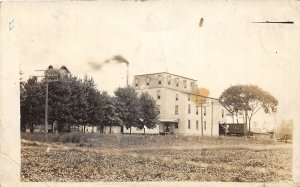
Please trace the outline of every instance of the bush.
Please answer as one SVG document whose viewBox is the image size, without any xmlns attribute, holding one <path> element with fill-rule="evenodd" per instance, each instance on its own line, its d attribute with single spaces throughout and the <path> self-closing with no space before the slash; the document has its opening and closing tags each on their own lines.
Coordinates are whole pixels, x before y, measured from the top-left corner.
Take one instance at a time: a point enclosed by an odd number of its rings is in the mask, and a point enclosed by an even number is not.
<svg viewBox="0 0 300 187">
<path fill-rule="evenodd" d="M 73 132 L 71 133 L 66 133 L 58 135 L 59 136 L 58 138 L 58 142 L 69 143 L 76 143 L 87 142 L 88 138 L 89 137 L 85 134 L 80 132 Z M 53 141 L 56 139 L 54 138 L 51 140 Z"/>
<path fill-rule="evenodd" d="M 46 134 L 36 133 L 33 134 L 29 133 L 22 133 L 21 137 L 24 139 L 35 141 L 48 142 L 53 142 L 60 143 L 58 142 L 65 143 L 76 143 L 87 142 L 89 137 L 89 135 L 81 132 L 72 132 L 70 133 L 51 134 L 44 135 Z"/>
</svg>

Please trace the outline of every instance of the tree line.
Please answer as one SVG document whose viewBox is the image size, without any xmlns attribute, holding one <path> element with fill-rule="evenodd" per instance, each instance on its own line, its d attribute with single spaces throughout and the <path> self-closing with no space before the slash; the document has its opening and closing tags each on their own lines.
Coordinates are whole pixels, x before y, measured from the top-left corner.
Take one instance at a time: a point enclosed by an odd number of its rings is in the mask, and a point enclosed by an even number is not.
<svg viewBox="0 0 300 187">
<path fill-rule="evenodd" d="M 253 117 L 258 111 L 263 110 L 266 114 L 278 111 L 277 110 L 278 104 L 278 100 L 271 94 L 255 85 L 235 85 L 231 86 L 224 91 L 219 98 L 220 102 L 225 106 L 232 116 L 237 116 L 240 114 L 244 115 L 245 123 L 249 126 L 248 131 L 251 132 L 251 121 Z"/>
<path fill-rule="evenodd" d="M 159 112 L 155 101 L 150 95 L 143 93 L 139 96 L 132 87 L 117 88 L 112 97 L 105 91 L 100 91 L 97 89 L 93 79 L 86 75 L 83 79 L 73 76 L 48 83 L 48 124 L 58 123 L 58 131 L 63 131 L 66 127 L 70 129 L 70 125 L 78 126 L 83 126 L 85 132 L 85 126 L 97 126 L 102 133 L 105 126 L 117 126 L 129 128 L 136 127 L 141 129 L 145 127 L 150 128 L 154 128 L 158 121 Z M 33 132 L 34 126 L 44 124 L 45 116 L 45 109 L 46 83 L 45 79 L 38 81 L 37 77 L 33 77 L 24 82 L 20 82 L 20 100 L 21 122 L 21 130 L 24 131 L 28 128 Z"/>
</svg>

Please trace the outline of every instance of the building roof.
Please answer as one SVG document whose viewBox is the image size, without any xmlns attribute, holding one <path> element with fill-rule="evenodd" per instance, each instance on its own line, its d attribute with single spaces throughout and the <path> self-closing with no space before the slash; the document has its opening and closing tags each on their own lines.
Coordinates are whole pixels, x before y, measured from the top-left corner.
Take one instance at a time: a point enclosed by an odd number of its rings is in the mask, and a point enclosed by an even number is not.
<svg viewBox="0 0 300 187">
<path fill-rule="evenodd" d="M 179 77 L 186 79 L 193 80 L 193 81 L 197 81 L 198 80 L 194 79 L 182 76 L 170 73 L 166 72 L 159 72 L 157 73 L 152 73 L 144 74 L 136 75 L 133 77 L 142 76 L 149 75 L 162 74 L 166 74 Z"/>
</svg>

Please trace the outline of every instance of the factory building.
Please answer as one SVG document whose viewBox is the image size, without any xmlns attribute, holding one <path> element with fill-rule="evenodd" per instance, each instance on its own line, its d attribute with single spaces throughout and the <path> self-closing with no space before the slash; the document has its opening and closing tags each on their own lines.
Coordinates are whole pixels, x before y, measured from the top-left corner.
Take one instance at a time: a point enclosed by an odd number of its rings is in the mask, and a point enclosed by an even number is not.
<svg viewBox="0 0 300 187">
<path fill-rule="evenodd" d="M 207 136 L 219 136 L 220 129 L 224 128 L 224 124 L 226 123 L 226 119 L 229 113 L 219 102 L 218 99 L 209 97 L 203 97 L 197 93 L 198 88 L 197 84 L 197 80 L 164 72 L 159 73 L 147 74 L 134 76 L 133 86 L 138 94 L 147 93 L 155 99 L 159 109 L 160 114 L 159 117 L 159 122 L 155 129 L 132 129 L 131 133 L 168 134 L 194 135 Z M 129 129 L 124 128 L 124 133 L 129 133 Z M 200 105 L 198 100 L 202 101 Z"/>
</svg>

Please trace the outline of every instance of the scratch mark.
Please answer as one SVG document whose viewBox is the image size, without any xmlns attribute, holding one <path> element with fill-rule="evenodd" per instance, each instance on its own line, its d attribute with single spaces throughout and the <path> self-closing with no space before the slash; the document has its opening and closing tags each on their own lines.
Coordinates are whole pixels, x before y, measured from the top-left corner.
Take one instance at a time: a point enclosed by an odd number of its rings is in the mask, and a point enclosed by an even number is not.
<svg viewBox="0 0 300 187">
<path fill-rule="evenodd" d="M 251 22 L 254 23 L 271 23 L 275 24 L 273 23 L 284 24 L 294 24 L 294 22 L 292 21 L 287 21 L 279 22 L 269 21 L 265 21 L 263 22 Z"/>
<path fill-rule="evenodd" d="M 10 31 L 14 29 L 14 18 L 13 20 L 9 22 L 9 29 Z"/>
<path fill-rule="evenodd" d="M 1 151 L 0 152 L 0 153 L 10 160 L 13 162 L 11 163 L 14 163 L 19 166 L 21 166 L 17 161 L 13 159 L 7 154 Z"/>
</svg>

